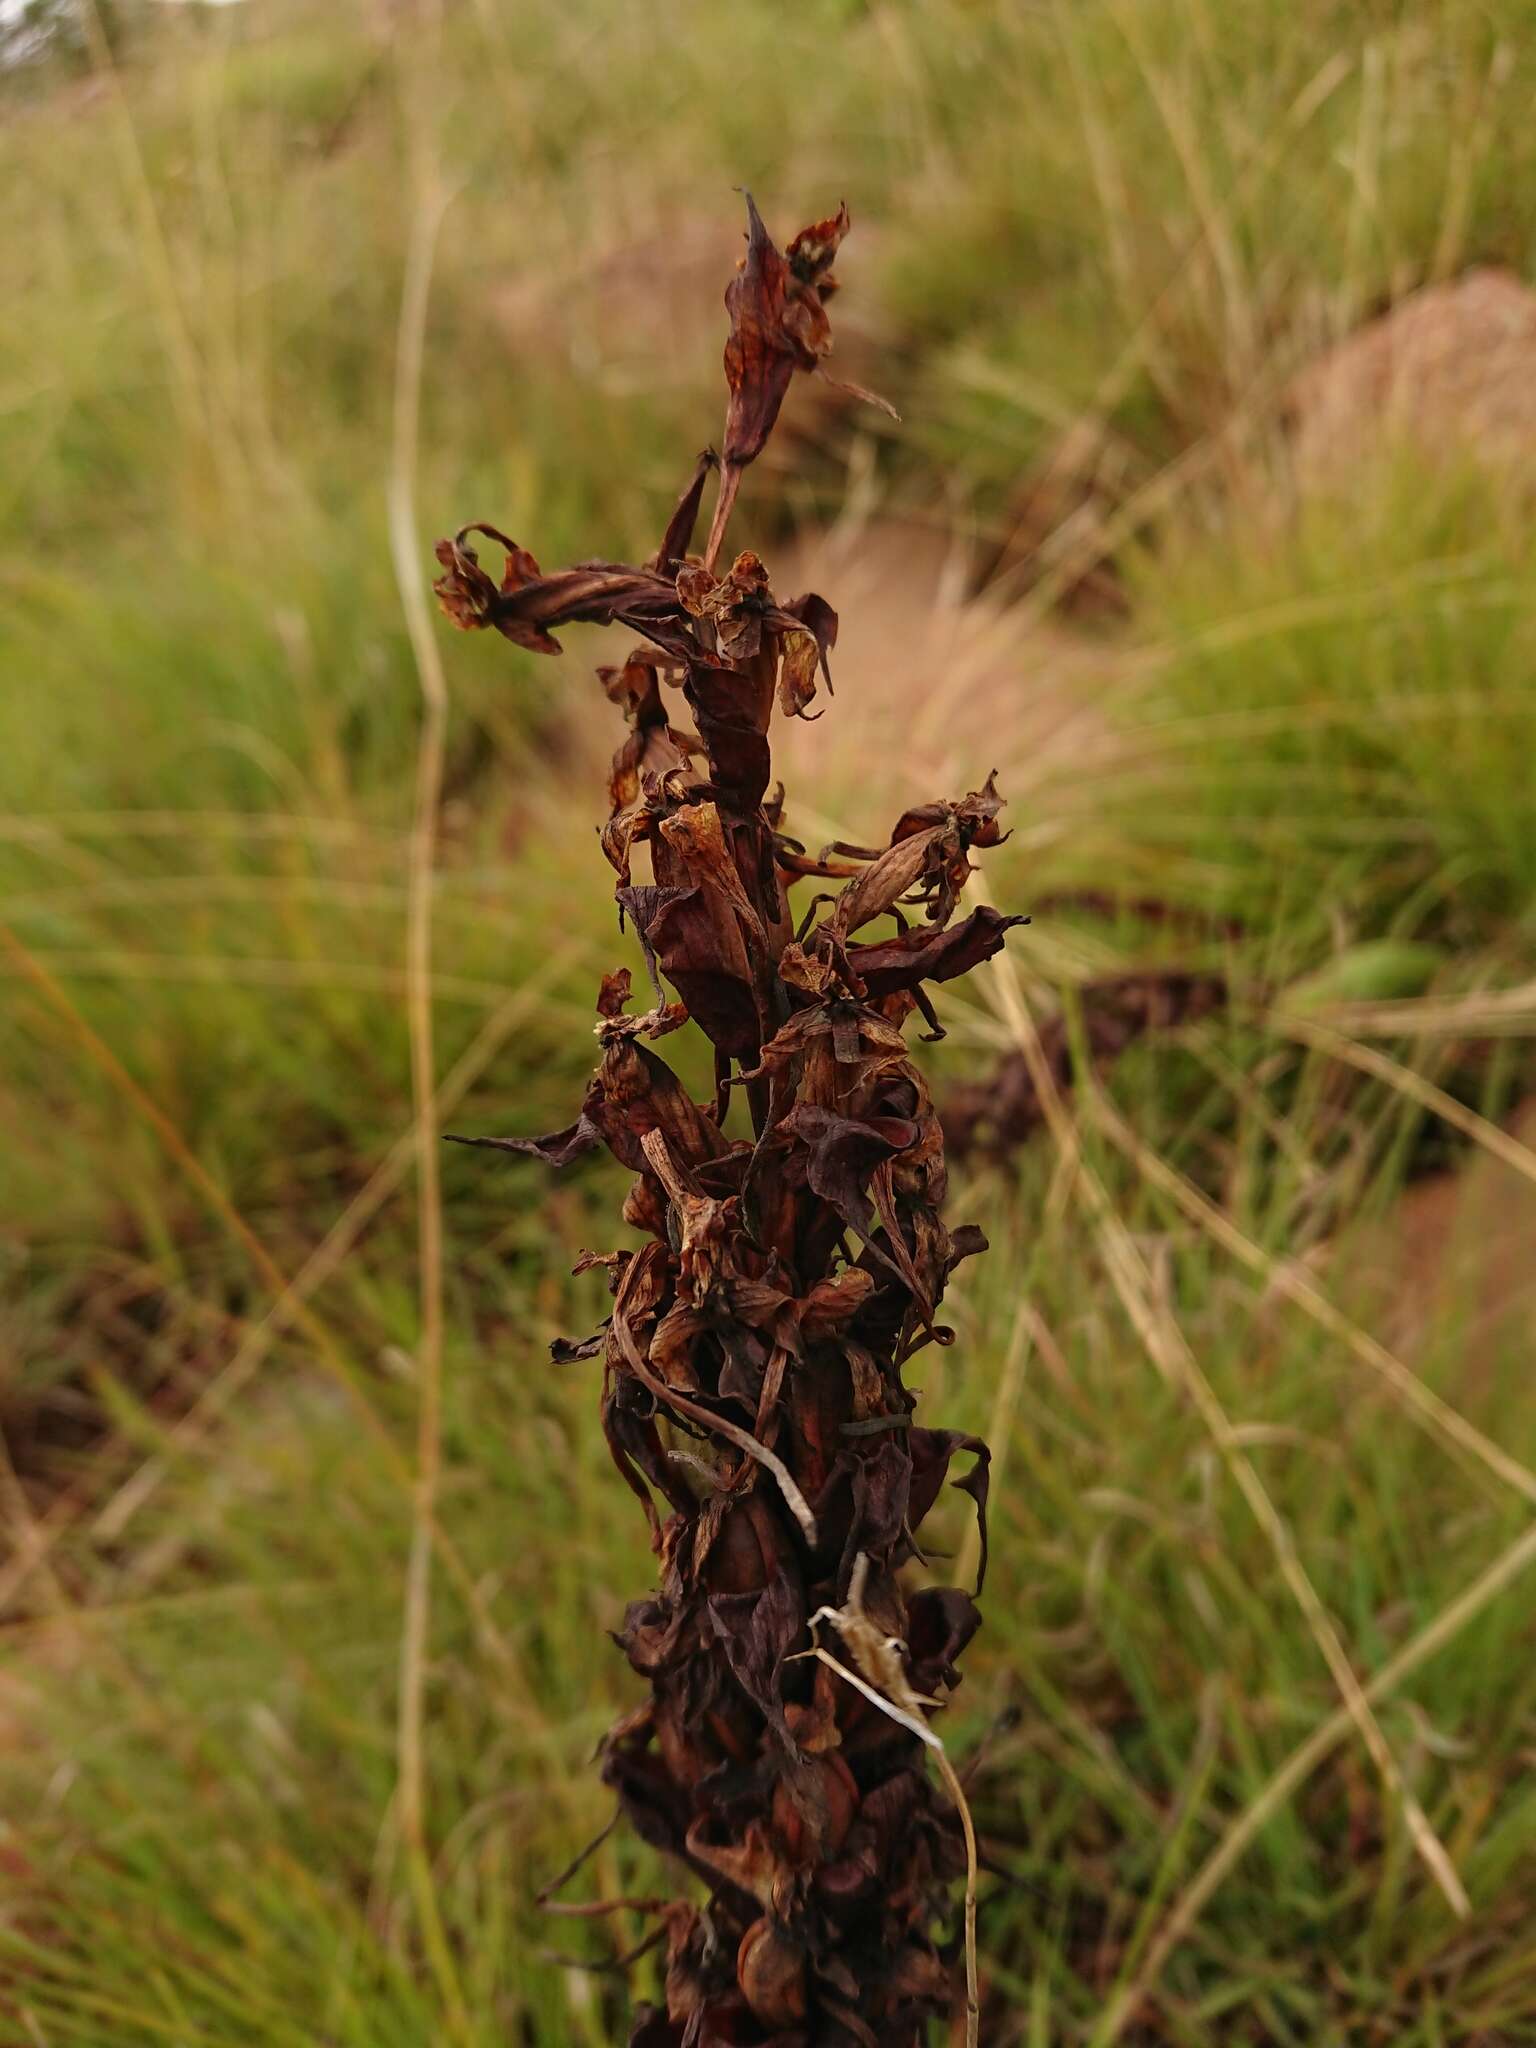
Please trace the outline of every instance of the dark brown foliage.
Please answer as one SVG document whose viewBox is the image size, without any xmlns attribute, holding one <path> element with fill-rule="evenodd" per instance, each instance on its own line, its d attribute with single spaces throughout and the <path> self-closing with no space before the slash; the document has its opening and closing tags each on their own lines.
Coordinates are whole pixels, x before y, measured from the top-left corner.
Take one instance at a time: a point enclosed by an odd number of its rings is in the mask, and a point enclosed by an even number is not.
<svg viewBox="0 0 1536 2048">
<path fill-rule="evenodd" d="M 597 1334 L 554 1347 L 558 1362 L 603 1357 L 602 1423 L 616 1467 L 646 1508 L 660 1587 L 630 1607 L 618 1640 L 649 1694 L 607 1737 L 602 1771 L 640 1835 L 695 1874 L 702 1900 L 667 1908 L 666 2009 L 641 2011 L 630 2039 L 638 2047 L 912 2048 L 951 2000 L 952 1953 L 935 1942 L 965 1860 L 956 1814 L 928 1774 L 920 1739 L 807 1652 L 818 1639 L 882 1691 L 941 1705 L 979 1618 L 968 1590 L 904 1583 L 926 1517 L 948 1479 L 967 1489 L 985 1526 L 987 1450 L 977 1439 L 916 1425 L 901 1367 L 918 1348 L 953 1334 L 935 1321 L 950 1272 L 984 1240 L 945 1225 L 943 1137 L 926 1082 L 907 1056 L 902 1027 L 939 983 L 997 952 L 1013 919 L 984 906 L 952 922 L 973 849 L 998 844 L 1001 801 L 993 786 L 907 812 L 882 848 L 836 847 L 815 859 L 781 830 L 781 797 L 769 798 L 771 713 L 804 716 L 826 674 L 837 616 L 817 595 L 780 604 L 758 556 L 741 552 L 724 576 L 688 552 L 711 459 L 702 457 L 650 567 L 594 562 L 549 576 L 493 528 L 471 527 L 439 545 L 441 603 L 454 621 L 548 652 L 551 629 L 574 620 L 624 621 L 647 642 L 598 677 L 630 726 L 614 757 L 602 843 L 657 997 L 635 1016 L 628 970 L 607 977 L 597 1003 L 601 1058 L 575 1123 L 550 1137 L 472 1140 L 564 1164 L 603 1144 L 636 1176 L 622 1211 L 641 1245 L 580 1262 L 605 1269 L 613 1307 Z M 812 368 L 830 345 L 825 306 L 846 209 L 778 251 L 749 202 L 749 253 L 729 293 L 728 404 L 719 534 L 732 475 L 764 445 L 794 368 Z M 691 1017 L 715 1047 L 715 1098 L 697 1104 L 651 1044 Z M 787 891 L 806 875 L 839 884 L 796 925 Z M 858 1631 L 828 1634 L 823 1608 L 856 1614 L 881 1656 L 865 1660 Z M 484 532 L 506 555 L 496 583 L 465 542 Z"/>
<path fill-rule="evenodd" d="M 1226 1008 L 1226 978 L 1214 973 L 1164 969 L 1143 971 L 1088 982 L 1077 992 L 1084 1044 L 1094 1067 L 1107 1067 L 1131 1045 L 1148 1034 L 1190 1023 Z M 942 1113 L 946 1138 L 955 1153 L 1003 1155 L 1027 1141 L 1044 1122 L 1044 1113 L 1024 1054 L 1010 1050 L 985 1080 L 959 1084 L 948 1093 Z M 1074 1080 L 1074 1051 L 1065 1016 L 1058 1013 L 1040 1028 L 1041 1046 L 1058 1090 L 1068 1092 Z"/>
</svg>

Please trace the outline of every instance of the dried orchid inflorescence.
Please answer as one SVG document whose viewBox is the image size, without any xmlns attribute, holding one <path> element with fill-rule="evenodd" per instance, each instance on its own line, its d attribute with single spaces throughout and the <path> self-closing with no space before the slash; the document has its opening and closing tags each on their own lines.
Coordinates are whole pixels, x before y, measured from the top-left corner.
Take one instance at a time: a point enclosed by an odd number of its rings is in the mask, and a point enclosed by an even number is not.
<svg viewBox="0 0 1536 2048">
<path fill-rule="evenodd" d="M 926 1770 L 930 1716 L 958 1682 L 956 1662 L 979 1622 L 968 1590 L 905 1581 L 924 1520 L 959 1457 L 985 1533 L 988 1451 L 977 1438 L 917 1425 L 901 1371 L 915 1351 L 953 1336 L 936 1318 L 950 1273 L 985 1240 L 944 1223 L 945 1165 L 939 1118 L 902 1035 L 914 1010 L 938 1030 L 926 991 L 998 952 L 1014 919 L 983 905 L 955 921 L 973 850 L 1000 843 L 995 786 L 907 811 L 883 848 L 837 845 L 814 857 L 782 830 L 782 796 L 769 796 L 771 714 L 807 716 L 836 640 L 836 613 L 815 594 L 780 603 L 757 554 L 714 568 L 740 470 L 762 449 L 795 369 L 814 369 L 831 345 L 825 306 L 847 209 L 777 250 L 749 199 L 748 255 L 727 293 L 729 403 L 715 529 L 702 559 L 688 552 L 713 456 L 701 457 L 659 549 L 645 568 L 596 561 L 546 577 L 523 549 L 483 526 L 439 544 L 439 598 L 453 620 L 549 652 L 552 628 L 578 620 L 626 623 L 645 643 L 599 679 L 631 726 L 614 757 L 603 845 L 657 996 L 650 1011 L 631 1017 L 629 971 L 606 978 L 598 1002 L 601 1057 L 575 1124 L 548 1137 L 473 1140 L 561 1165 L 603 1144 L 636 1176 L 622 1213 L 642 1244 L 581 1263 L 606 1270 L 613 1309 L 594 1337 L 554 1347 L 559 1360 L 603 1356 L 602 1424 L 616 1467 L 644 1505 L 661 1571 L 658 1591 L 629 1607 L 620 1642 L 649 1694 L 607 1737 L 602 1770 L 639 1834 L 695 1873 L 705 1898 L 666 1909 L 666 2004 L 636 2017 L 632 2047 L 913 2048 L 952 1999 L 952 1959 L 935 1940 L 967 1861 L 960 1815 Z M 691 1018 L 715 1048 L 714 1099 L 698 1104 L 651 1044 Z M 788 891 L 807 876 L 829 885 L 796 924 Z M 497 583 L 465 542 L 479 531 L 504 550 Z"/>
</svg>

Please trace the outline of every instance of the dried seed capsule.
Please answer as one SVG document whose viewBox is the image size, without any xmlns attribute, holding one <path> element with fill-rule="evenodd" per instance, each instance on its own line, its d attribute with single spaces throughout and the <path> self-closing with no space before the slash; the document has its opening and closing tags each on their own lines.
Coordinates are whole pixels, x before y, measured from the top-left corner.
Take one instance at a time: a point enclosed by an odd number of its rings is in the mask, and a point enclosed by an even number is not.
<svg viewBox="0 0 1536 2048">
<path fill-rule="evenodd" d="M 749 1926 L 739 1946 L 737 1961 L 738 1983 L 755 2017 L 766 2026 L 786 2026 L 806 2015 L 806 1966 L 804 1953 L 783 1928 L 764 1915 Z"/>
</svg>

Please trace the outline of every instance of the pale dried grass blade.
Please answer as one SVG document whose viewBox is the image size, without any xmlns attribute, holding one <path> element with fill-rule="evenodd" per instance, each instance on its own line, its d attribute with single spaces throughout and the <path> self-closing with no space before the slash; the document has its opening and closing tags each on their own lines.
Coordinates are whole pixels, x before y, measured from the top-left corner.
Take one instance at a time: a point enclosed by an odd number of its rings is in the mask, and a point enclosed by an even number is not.
<svg viewBox="0 0 1536 2048">
<path fill-rule="evenodd" d="M 1182 1387 L 1190 1397 L 1271 1546 L 1282 1575 L 1300 1609 L 1389 1794 L 1396 1799 L 1417 1852 L 1458 1918 L 1470 1915 L 1470 1901 L 1449 1856 L 1407 1782 L 1364 1695 L 1340 1637 L 1296 1551 L 1290 1532 L 1234 1433 L 1233 1426 L 1176 1321 L 1158 1299 L 1147 1267 L 1103 1186 L 1082 1155 L 1078 1134 L 1067 1116 L 1011 961 L 1002 953 L 995 962 L 996 979 L 1054 1139 L 1075 1170 L 1075 1182 L 1098 1233 L 1107 1272 L 1152 1364 L 1170 1384 Z"/>
</svg>

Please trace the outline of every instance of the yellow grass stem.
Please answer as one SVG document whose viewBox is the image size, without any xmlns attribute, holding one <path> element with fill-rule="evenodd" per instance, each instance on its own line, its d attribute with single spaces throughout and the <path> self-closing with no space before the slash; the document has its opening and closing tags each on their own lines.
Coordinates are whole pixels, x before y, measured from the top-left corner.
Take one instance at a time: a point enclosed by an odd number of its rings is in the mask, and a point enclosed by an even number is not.
<svg viewBox="0 0 1536 2048">
<path fill-rule="evenodd" d="M 1293 1538 L 1244 1450 L 1239 1436 L 1174 1317 L 1158 1297 L 1146 1264 L 1098 1177 L 1084 1159 L 1076 1129 L 1067 1114 L 1044 1054 L 1013 963 L 1004 952 L 994 962 L 996 985 L 1060 1155 L 1097 1230 L 1107 1275 L 1152 1364 L 1169 1383 L 1186 1391 L 1271 1546 L 1281 1572 L 1340 1691 L 1348 1711 L 1388 1791 L 1398 1803 L 1415 1848 L 1452 1909 L 1461 1918 L 1470 1914 L 1470 1901 L 1449 1856 L 1407 1782 L 1361 1688 L 1342 1641 L 1296 1551 Z"/>
<path fill-rule="evenodd" d="M 1262 1278 L 1268 1288 L 1297 1306 L 1347 1346 L 1352 1354 L 1387 1381 L 1432 1431 L 1476 1459 L 1527 1500 L 1536 1501 L 1536 1474 L 1489 1438 L 1426 1384 L 1401 1360 L 1336 1307 L 1294 1262 L 1274 1259 L 1250 1239 L 1191 1182 L 1139 1140 L 1098 1089 L 1090 1084 L 1083 1092 L 1096 1124 L 1151 1183 L 1167 1195 L 1219 1245 Z"/>
<path fill-rule="evenodd" d="M 425 329 L 434 254 L 449 195 L 424 183 L 418 193 L 408 246 L 398 330 L 388 508 L 391 555 L 421 690 L 414 819 L 409 845 L 406 996 L 415 1123 L 420 1323 L 417 1368 L 416 1470 L 400 1655 L 396 1813 L 425 1944 L 456 2034 L 468 2037 L 469 2017 L 439 1909 L 428 1847 L 424 1699 L 431 1613 L 432 1533 L 440 1475 L 443 1359 L 443 1232 L 438 1140 L 433 1111 L 436 1088 L 432 1004 L 432 912 L 437 823 L 442 794 L 448 701 L 446 681 L 435 641 L 416 532 L 415 483 Z"/>
<path fill-rule="evenodd" d="M 1187 1937 L 1201 1913 L 1262 1830 L 1306 1779 L 1348 1735 L 1355 1719 L 1346 1706 L 1338 1710 L 1296 1748 L 1234 1822 L 1170 1910 L 1133 1982 L 1113 2000 L 1091 2042 L 1091 2048 L 1114 2048 L 1156 1984 L 1171 1954 Z M 1536 1561 L 1536 1527 L 1530 1527 L 1364 1685 L 1364 1698 L 1373 1706 L 1391 1695 L 1399 1685 L 1450 1642 Z"/>
</svg>

